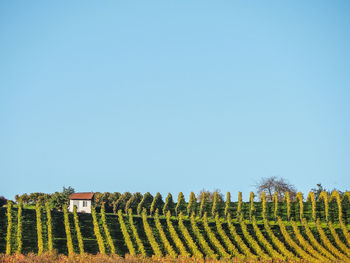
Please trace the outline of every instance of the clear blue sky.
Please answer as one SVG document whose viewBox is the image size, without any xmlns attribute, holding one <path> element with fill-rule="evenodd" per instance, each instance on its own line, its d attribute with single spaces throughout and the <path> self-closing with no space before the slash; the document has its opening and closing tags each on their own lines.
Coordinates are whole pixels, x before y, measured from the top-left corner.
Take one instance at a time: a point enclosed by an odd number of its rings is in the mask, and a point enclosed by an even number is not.
<svg viewBox="0 0 350 263">
<path fill-rule="evenodd" d="M 234 200 L 240 190 L 246 200 L 260 177 L 283 176 L 305 194 L 319 182 L 328 188 L 350 189 L 350 1 L 163 1 L 0 1 L 0 194 L 12 199 L 16 193 L 61 191 L 63 185 L 74 187 L 76 191 L 160 192 L 164 195 L 183 191 L 187 199 L 190 191 L 198 192 L 202 189 L 230 191 Z"/>
</svg>

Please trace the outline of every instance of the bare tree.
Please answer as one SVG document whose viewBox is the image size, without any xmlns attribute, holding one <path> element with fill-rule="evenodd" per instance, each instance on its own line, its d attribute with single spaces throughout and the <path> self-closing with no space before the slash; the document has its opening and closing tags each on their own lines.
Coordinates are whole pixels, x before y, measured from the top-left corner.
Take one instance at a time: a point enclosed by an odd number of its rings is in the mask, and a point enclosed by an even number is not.
<svg viewBox="0 0 350 263">
<path fill-rule="evenodd" d="M 222 201 L 224 200 L 224 196 L 223 195 L 219 189 L 215 189 L 214 191 L 210 191 L 208 190 L 202 189 L 198 195 L 197 196 L 197 200 L 200 202 L 202 200 L 203 194 L 205 194 L 208 202 L 213 202 L 214 197 L 214 193 L 217 192 L 220 200 Z"/>
<path fill-rule="evenodd" d="M 273 194 L 277 191 L 278 199 L 283 202 L 283 199 L 285 192 L 289 192 L 291 200 L 294 201 L 297 193 L 296 187 L 288 182 L 286 179 L 282 178 L 278 178 L 274 176 L 266 178 L 262 178 L 256 185 L 258 195 L 259 195 L 263 192 L 267 193 L 266 194 L 266 200 L 268 201 L 272 201 Z"/>
</svg>

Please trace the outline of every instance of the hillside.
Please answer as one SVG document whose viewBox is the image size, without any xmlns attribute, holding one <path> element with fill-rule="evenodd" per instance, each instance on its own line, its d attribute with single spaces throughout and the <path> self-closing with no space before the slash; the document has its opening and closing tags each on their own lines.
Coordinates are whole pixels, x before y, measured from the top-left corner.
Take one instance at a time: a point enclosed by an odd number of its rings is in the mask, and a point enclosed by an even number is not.
<svg viewBox="0 0 350 263">
<path fill-rule="evenodd" d="M 14 253 L 20 249 L 21 254 L 30 252 L 39 253 L 53 249 L 62 254 L 80 253 L 82 251 L 94 254 L 99 252 L 109 254 L 113 252 L 122 256 L 129 254 L 150 256 L 154 255 L 161 256 L 169 255 L 175 257 L 179 255 L 215 258 L 301 258 L 311 261 L 339 260 L 344 261 L 350 261 L 349 209 L 347 203 L 342 203 L 339 217 L 337 202 L 329 202 L 326 214 L 324 202 L 317 202 L 313 214 L 312 205 L 308 202 L 291 202 L 289 208 L 287 203 L 279 203 L 278 209 L 274 211 L 274 203 L 251 202 L 243 203 L 231 202 L 229 215 L 225 217 L 219 212 L 213 217 L 209 211 L 202 216 L 175 215 L 157 215 L 149 216 L 145 210 L 142 215 L 130 214 L 123 214 L 121 210 L 117 214 L 105 213 L 103 209 L 94 215 L 88 214 L 79 214 L 50 211 L 51 224 L 45 206 L 38 207 L 38 209 L 21 209 L 22 215 L 18 221 L 19 207 L 0 208 L 0 253 Z M 50 239 L 52 239 L 52 248 L 50 248 Z M 319 220 L 313 221 L 315 215 Z M 66 213 L 68 220 L 64 221 Z"/>
</svg>

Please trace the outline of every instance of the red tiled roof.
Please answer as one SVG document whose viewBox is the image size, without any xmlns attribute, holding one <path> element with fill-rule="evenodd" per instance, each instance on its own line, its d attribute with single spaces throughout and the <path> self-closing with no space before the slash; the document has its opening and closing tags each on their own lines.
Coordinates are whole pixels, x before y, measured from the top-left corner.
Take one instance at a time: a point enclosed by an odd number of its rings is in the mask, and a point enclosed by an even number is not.
<svg viewBox="0 0 350 263">
<path fill-rule="evenodd" d="M 87 200 L 92 200 L 94 195 L 94 193 L 90 192 L 88 193 L 75 193 L 71 194 L 70 199 L 71 200 L 77 199 L 82 200 L 82 199 Z"/>
</svg>

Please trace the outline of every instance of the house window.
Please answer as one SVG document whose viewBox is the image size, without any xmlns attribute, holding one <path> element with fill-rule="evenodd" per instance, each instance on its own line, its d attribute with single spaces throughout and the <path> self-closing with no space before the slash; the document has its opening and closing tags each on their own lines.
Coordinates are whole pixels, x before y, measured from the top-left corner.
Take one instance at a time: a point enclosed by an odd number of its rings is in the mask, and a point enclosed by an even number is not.
<svg viewBox="0 0 350 263">
<path fill-rule="evenodd" d="M 87 207 L 87 201 L 83 201 L 83 207 Z"/>
</svg>

